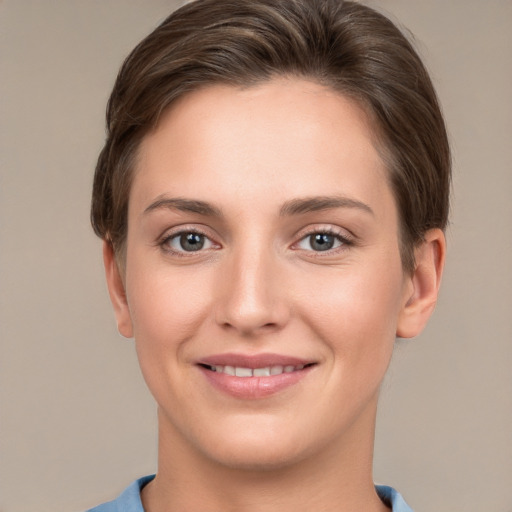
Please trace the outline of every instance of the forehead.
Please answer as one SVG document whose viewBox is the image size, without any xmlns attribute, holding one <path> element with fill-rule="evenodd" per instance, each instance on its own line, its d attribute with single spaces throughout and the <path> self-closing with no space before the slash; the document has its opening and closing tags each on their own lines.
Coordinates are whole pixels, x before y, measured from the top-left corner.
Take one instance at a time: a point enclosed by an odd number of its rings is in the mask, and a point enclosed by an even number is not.
<svg viewBox="0 0 512 512">
<path fill-rule="evenodd" d="M 244 89 L 221 85 L 213 85 L 185 95 L 164 114 L 157 128 L 144 139 L 140 148 L 130 201 L 147 202 L 160 194 L 183 195 L 208 200 L 215 194 L 226 202 L 230 194 L 243 193 L 246 199 L 266 197 L 267 203 L 287 201 L 292 196 L 329 195 L 335 192 L 348 196 L 363 195 L 370 200 L 386 183 L 386 171 L 374 144 L 373 132 L 363 109 L 351 99 L 318 84 L 299 79 L 278 79 Z"/>
</svg>

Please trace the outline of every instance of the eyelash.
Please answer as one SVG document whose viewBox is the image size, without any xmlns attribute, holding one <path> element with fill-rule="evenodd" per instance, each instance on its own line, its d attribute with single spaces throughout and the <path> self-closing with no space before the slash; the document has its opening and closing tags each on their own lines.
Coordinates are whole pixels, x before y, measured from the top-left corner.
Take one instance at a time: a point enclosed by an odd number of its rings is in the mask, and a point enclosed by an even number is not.
<svg viewBox="0 0 512 512">
<path fill-rule="evenodd" d="M 176 232 L 171 233 L 164 236 L 162 238 L 157 244 L 165 252 L 173 255 L 179 257 L 187 257 L 195 253 L 199 253 L 204 252 L 202 247 L 197 251 L 191 251 L 179 250 L 173 249 L 170 245 L 171 241 L 180 237 L 184 235 L 197 235 L 204 238 L 204 240 L 209 242 L 212 246 L 219 245 L 214 243 L 209 236 L 204 232 L 196 228 L 191 228 L 189 229 L 182 229 Z"/>
<path fill-rule="evenodd" d="M 321 257 L 331 255 L 345 250 L 349 247 L 354 245 L 355 242 L 353 238 L 334 229 L 330 228 L 316 228 L 301 234 L 301 238 L 290 247 L 293 249 L 303 251 L 310 253 L 316 257 Z M 183 229 L 163 236 L 157 243 L 163 251 L 178 257 L 188 257 L 196 253 L 204 252 L 203 247 L 196 251 L 176 250 L 171 247 L 168 243 L 184 235 L 197 235 L 204 238 L 212 246 L 221 247 L 210 239 L 210 237 L 204 232 L 196 228 L 189 229 Z M 323 250 L 303 249 L 297 246 L 314 235 L 326 235 L 334 238 L 340 245 L 336 247 Z"/>
<path fill-rule="evenodd" d="M 311 253 L 311 256 L 320 258 L 330 256 L 346 250 L 355 244 L 354 236 L 348 235 L 344 232 L 343 234 L 339 231 L 330 227 L 324 228 L 315 228 L 301 234 L 299 241 L 294 243 L 292 247 L 296 250 L 303 250 L 306 252 Z M 314 235 L 326 235 L 334 238 L 340 245 L 336 247 L 324 250 L 303 249 L 297 246 Z"/>
</svg>

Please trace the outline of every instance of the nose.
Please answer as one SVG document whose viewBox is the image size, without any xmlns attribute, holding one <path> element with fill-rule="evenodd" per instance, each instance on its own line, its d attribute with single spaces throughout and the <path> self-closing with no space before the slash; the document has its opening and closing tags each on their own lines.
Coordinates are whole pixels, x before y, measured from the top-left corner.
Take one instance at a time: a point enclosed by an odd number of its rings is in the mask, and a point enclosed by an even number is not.
<svg viewBox="0 0 512 512">
<path fill-rule="evenodd" d="M 217 294 L 216 321 L 224 329 L 234 331 L 243 336 L 256 336 L 265 332 L 279 331 L 289 321 L 290 309 L 283 284 L 283 274 L 276 256 L 268 250 L 262 250 L 256 251 L 254 245 L 247 250 L 233 253 L 223 262 L 223 266 L 217 277 Z"/>
</svg>

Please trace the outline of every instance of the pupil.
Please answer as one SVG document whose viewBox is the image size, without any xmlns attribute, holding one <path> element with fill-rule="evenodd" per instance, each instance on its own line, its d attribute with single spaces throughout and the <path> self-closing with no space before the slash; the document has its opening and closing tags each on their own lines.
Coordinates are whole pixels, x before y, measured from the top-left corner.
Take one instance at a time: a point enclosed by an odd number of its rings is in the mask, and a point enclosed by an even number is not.
<svg viewBox="0 0 512 512">
<path fill-rule="evenodd" d="M 204 245 L 204 237 L 196 233 L 189 233 L 187 234 L 181 235 L 180 240 L 180 244 L 183 249 L 187 251 L 197 251 L 201 249 Z"/>
<path fill-rule="evenodd" d="M 332 248 L 334 244 L 334 237 L 335 236 L 323 233 L 318 233 L 311 236 L 310 242 L 313 249 L 317 251 L 324 251 L 328 250 Z"/>
</svg>

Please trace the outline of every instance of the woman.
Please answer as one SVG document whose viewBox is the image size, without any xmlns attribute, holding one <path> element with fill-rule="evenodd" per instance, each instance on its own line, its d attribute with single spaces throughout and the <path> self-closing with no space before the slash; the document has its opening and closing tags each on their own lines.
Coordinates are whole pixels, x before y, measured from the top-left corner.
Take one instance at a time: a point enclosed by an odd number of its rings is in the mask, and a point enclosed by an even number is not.
<svg viewBox="0 0 512 512">
<path fill-rule="evenodd" d="M 445 127 L 430 79 L 414 50 L 390 21 L 363 5 L 335 0 L 196 0 L 177 11 L 135 48 L 121 69 L 107 109 L 108 137 L 96 167 L 91 222 L 102 239 L 107 280 L 120 334 L 134 338 L 142 372 L 158 405 L 159 459 L 157 475 L 137 480 L 116 500 L 92 510 L 272 511 L 277 510 L 365 511 L 410 510 L 396 490 L 372 484 L 372 456 L 378 393 L 397 337 L 413 337 L 423 329 L 435 305 L 444 262 L 450 174 L 450 156 Z"/>
</svg>

